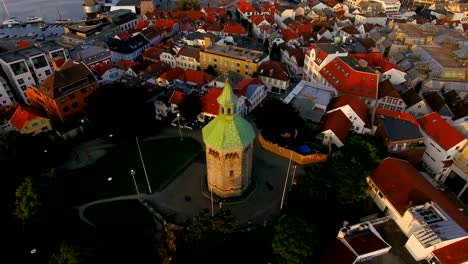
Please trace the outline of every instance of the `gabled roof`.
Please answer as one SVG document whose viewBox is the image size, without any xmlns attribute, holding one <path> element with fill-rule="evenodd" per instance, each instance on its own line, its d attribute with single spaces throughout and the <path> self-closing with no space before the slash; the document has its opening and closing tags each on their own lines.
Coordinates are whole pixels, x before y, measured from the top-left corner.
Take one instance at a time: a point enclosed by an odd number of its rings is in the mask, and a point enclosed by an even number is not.
<svg viewBox="0 0 468 264">
<path fill-rule="evenodd" d="M 108 46 L 111 51 L 125 54 L 129 54 L 143 47 L 148 44 L 148 40 L 140 34 L 137 34 L 133 36 L 132 37 L 125 40 L 121 40 L 114 38 L 109 38 L 107 42 Z"/>
<path fill-rule="evenodd" d="M 322 131 L 331 130 L 340 140 L 343 144 L 345 142 L 347 137 L 350 132 L 351 125 L 352 123 L 342 111 L 334 111 L 326 115 L 323 126 Z"/>
<path fill-rule="evenodd" d="M 185 92 L 177 90 L 174 90 L 169 100 L 169 103 L 172 104 L 179 105 L 187 95 Z"/>
<path fill-rule="evenodd" d="M 432 254 L 438 259 L 440 264 L 459 264 L 468 262 L 468 238 L 464 238 L 464 239 L 433 251 Z"/>
<path fill-rule="evenodd" d="M 335 99 L 330 108 L 330 110 L 336 109 L 344 106 L 349 105 L 354 111 L 361 119 L 361 120 L 365 122 L 367 128 L 370 124 L 369 117 L 369 108 L 367 104 L 359 98 L 355 96 L 349 95 L 343 95 Z"/>
<path fill-rule="evenodd" d="M 226 34 L 244 35 L 247 35 L 248 33 L 244 27 L 241 26 L 243 25 L 237 24 L 226 24 L 224 27 L 223 32 Z"/>
<path fill-rule="evenodd" d="M 153 25 L 150 26 L 144 29 L 140 32 L 148 41 L 150 41 L 154 39 L 159 37 L 160 35 L 160 31 Z"/>
<path fill-rule="evenodd" d="M 179 57 L 179 56 L 183 56 L 193 58 L 197 61 L 199 61 L 199 59 L 200 49 L 192 47 L 185 47 L 181 48 L 176 56 Z"/>
<path fill-rule="evenodd" d="M 256 78 L 245 78 L 235 86 L 235 90 L 234 90 L 237 96 L 247 95 L 246 94 L 247 88 L 251 85 L 255 84 L 264 85 L 265 85 L 260 79 Z"/>
<path fill-rule="evenodd" d="M 435 91 L 431 91 L 423 93 L 423 96 L 426 101 L 428 105 L 432 110 L 432 111 L 437 112 L 442 115 L 445 116 L 452 118 L 454 116 L 450 109 L 446 103 L 443 97 L 439 92 Z"/>
<path fill-rule="evenodd" d="M 264 76 L 275 79 L 284 81 L 288 81 L 290 77 L 288 71 L 288 69 L 286 65 L 280 62 L 276 61 L 267 61 L 263 63 L 258 67 L 258 73 L 260 76 Z"/>
<path fill-rule="evenodd" d="M 251 20 L 253 24 L 258 25 L 264 21 L 266 21 L 265 17 L 262 15 L 253 15 L 255 16 L 251 16 L 250 19 Z"/>
<path fill-rule="evenodd" d="M 400 95 L 396 89 L 393 86 L 389 79 L 387 79 L 380 83 L 379 82 L 378 94 L 378 98 L 380 99 L 386 97 L 386 96 L 399 99 L 402 99 Z"/>
<path fill-rule="evenodd" d="M 447 104 L 451 110 L 454 115 L 454 119 L 457 119 L 468 116 L 468 100 L 466 104 L 458 95 L 456 90 L 452 90 L 442 94 Z"/>
<path fill-rule="evenodd" d="M 21 131 L 24 127 L 28 121 L 32 120 L 41 115 L 37 113 L 37 112 L 30 108 L 22 107 L 23 106 L 18 106 L 10 120 L 10 123 L 19 131 Z"/>
<path fill-rule="evenodd" d="M 113 67 L 111 64 L 98 63 L 94 65 L 92 69 L 94 71 L 100 75 L 102 75 L 107 71 Z"/>
<path fill-rule="evenodd" d="M 417 120 L 424 132 L 436 142 L 445 150 L 449 150 L 450 149 L 465 139 L 465 137 L 440 116 L 437 112 L 433 112 Z"/>
<path fill-rule="evenodd" d="M 147 58 L 156 60 L 160 60 L 160 54 L 161 54 L 163 50 L 160 48 L 154 47 L 150 47 L 146 49 L 143 54 L 143 58 Z"/>
<path fill-rule="evenodd" d="M 212 81 L 216 77 L 214 77 L 210 75 L 205 72 L 191 69 L 187 69 L 186 71 L 185 69 L 185 80 L 183 81 L 195 83 L 200 86 L 202 86 Z"/>
<path fill-rule="evenodd" d="M 400 94 L 401 97 L 407 106 L 408 107 L 410 107 L 424 100 L 423 99 L 418 93 L 417 93 L 415 89 L 408 89 L 406 90 Z"/>
<path fill-rule="evenodd" d="M 202 12 L 208 16 L 212 16 L 217 17 L 225 15 L 227 12 L 226 8 L 222 7 L 203 7 L 201 11 Z"/>
<path fill-rule="evenodd" d="M 295 40 L 299 38 L 300 36 L 299 34 L 295 32 L 288 28 L 281 30 L 282 38 L 285 42 L 287 42 L 293 40 Z"/>
<path fill-rule="evenodd" d="M 468 218 L 464 213 L 460 211 L 458 206 L 453 202 L 441 191 L 432 186 L 430 182 L 423 177 L 408 161 L 394 158 L 388 157 L 371 173 L 370 178 L 398 212 L 402 217 L 409 206 L 422 205 L 428 201 L 432 201 L 439 205 L 456 223 L 466 231 L 468 230 Z"/>
<path fill-rule="evenodd" d="M 423 139 L 423 135 L 421 133 L 419 129 L 419 125 L 415 119 L 410 114 L 393 111 L 379 108 L 377 108 L 376 113 L 376 118 L 380 118 L 384 128 L 387 136 L 390 141 L 395 142 L 407 140 Z"/>
<path fill-rule="evenodd" d="M 137 65 L 138 63 L 133 61 L 127 60 L 121 60 L 117 62 L 117 66 L 122 69 L 127 70 L 130 68 L 131 68 Z"/>
<path fill-rule="evenodd" d="M 302 67 L 304 63 L 305 54 L 303 50 L 300 48 L 296 48 L 288 46 L 286 43 L 282 43 L 279 45 L 282 50 L 286 50 L 290 57 L 295 57 L 297 63 L 299 67 Z"/>
<path fill-rule="evenodd" d="M 43 81 L 39 90 L 50 98 L 55 99 L 74 92 L 81 89 L 89 86 L 95 83 L 96 81 L 94 74 L 90 70 L 84 63 L 77 63 L 70 59 L 63 64 L 60 69 L 56 71 L 52 74 L 48 76 L 46 80 Z"/>
<path fill-rule="evenodd" d="M 168 81 L 169 82 L 170 82 L 176 79 L 182 79 L 184 78 L 185 70 L 179 67 L 174 67 L 176 68 L 170 69 L 159 76 L 160 79 L 163 79 Z"/>
<path fill-rule="evenodd" d="M 361 33 L 352 25 L 351 25 L 341 28 L 341 31 L 345 32 L 351 35 L 358 35 Z"/>
<path fill-rule="evenodd" d="M 237 8 L 241 13 L 245 13 L 244 14 L 249 12 L 254 13 L 256 12 L 256 10 L 249 2 L 245 0 L 242 0 L 237 3 Z"/>
<path fill-rule="evenodd" d="M 213 88 L 201 97 L 202 112 L 208 113 L 214 115 L 218 115 L 219 109 L 219 103 L 218 105 L 217 99 L 221 94 L 223 89 Z"/>
</svg>

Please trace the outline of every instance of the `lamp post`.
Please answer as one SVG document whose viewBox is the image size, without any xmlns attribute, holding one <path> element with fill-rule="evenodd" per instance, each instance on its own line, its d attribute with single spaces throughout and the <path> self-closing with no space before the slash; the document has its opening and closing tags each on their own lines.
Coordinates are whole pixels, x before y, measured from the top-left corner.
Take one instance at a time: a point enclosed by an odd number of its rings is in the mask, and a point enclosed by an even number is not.
<svg viewBox="0 0 468 264">
<path fill-rule="evenodd" d="M 293 167 L 293 173 L 290 187 L 289 188 L 289 192 L 292 188 L 292 187 L 294 184 L 295 175 L 296 171 L 297 165 L 294 164 Z"/>
<path fill-rule="evenodd" d="M 280 205 L 280 209 L 281 211 L 283 206 L 285 194 L 287 186 L 289 176 L 290 166 L 291 168 L 292 154 L 293 154 L 292 151 L 291 151 L 288 167 L 283 191 Z"/>
<path fill-rule="evenodd" d="M 145 165 L 143 160 L 142 155 L 139 144 L 138 139 L 136 136 L 136 141 L 138 149 L 138 150 L 140 157 L 142 165 L 146 179 L 148 187 L 150 194 L 152 193 L 152 192 L 149 181 L 146 170 Z"/>
<path fill-rule="evenodd" d="M 177 118 L 179 133 L 181 142 L 182 140 L 183 142 L 182 134 L 181 134 L 180 119 L 180 113 L 177 113 Z"/>
<path fill-rule="evenodd" d="M 138 197 L 140 197 L 140 195 L 136 181 L 134 177 L 136 173 L 133 169 L 129 171 L 131 172 L 130 173 L 133 179 L 135 186 Z"/>
</svg>

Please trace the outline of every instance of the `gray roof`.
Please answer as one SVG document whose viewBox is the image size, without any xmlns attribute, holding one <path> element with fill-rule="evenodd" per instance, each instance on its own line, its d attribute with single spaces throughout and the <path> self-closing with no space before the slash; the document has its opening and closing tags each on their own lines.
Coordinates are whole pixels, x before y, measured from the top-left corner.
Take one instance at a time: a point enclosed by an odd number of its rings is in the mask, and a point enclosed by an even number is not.
<svg viewBox="0 0 468 264">
<path fill-rule="evenodd" d="M 0 59 L 1 59 L 7 63 L 15 61 L 22 59 L 30 59 L 28 58 L 41 54 L 42 54 L 46 53 L 42 50 L 34 46 L 30 46 L 25 48 L 15 50 L 5 53 L 0 54 Z"/>
<path fill-rule="evenodd" d="M 204 38 L 206 34 L 207 33 L 203 33 L 196 31 L 197 32 L 193 32 L 188 34 L 184 36 L 183 35 L 183 39 L 190 40 L 200 39 L 204 39 Z"/>
<path fill-rule="evenodd" d="M 419 129 L 416 125 L 409 121 L 388 116 L 379 115 L 381 119 L 385 130 L 387 134 L 391 141 L 399 141 L 415 139 L 419 139 L 423 138 L 422 134 L 420 133 Z"/>
<path fill-rule="evenodd" d="M 407 106 L 408 107 L 410 107 L 418 103 L 424 99 L 417 93 L 415 89 L 407 89 L 407 90 L 400 94 L 400 95 Z"/>
<path fill-rule="evenodd" d="M 140 6 L 140 0 L 121 0 L 115 5 L 118 6 Z"/>
<path fill-rule="evenodd" d="M 236 87 L 238 83 L 242 81 L 244 78 L 245 77 L 241 74 L 231 70 L 230 70 L 220 75 L 213 81 L 223 83 L 228 79 L 231 85 L 231 87 Z"/>
<path fill-rule="evenodd" d="M 80 61 L 80 60 L 88 64 L 93 62 L 98 61 L 111 56 L 110 52 L 109 52 L 104 48 L 97 46 L 89 46 L 85 47 L 81 46 L 77 46 L 74 50 L 70 52 L 70 54 L 75 61 Z"/>
</svg>

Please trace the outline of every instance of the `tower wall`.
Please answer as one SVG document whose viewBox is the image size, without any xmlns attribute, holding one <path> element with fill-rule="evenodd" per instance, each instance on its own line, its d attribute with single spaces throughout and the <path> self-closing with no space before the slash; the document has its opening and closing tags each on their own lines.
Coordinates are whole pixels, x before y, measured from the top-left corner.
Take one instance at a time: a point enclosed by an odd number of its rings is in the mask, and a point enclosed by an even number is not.
<svg viewBox="0 0 468 264">
<path fill-rule="evenodd" d="M 212 190 L 217 196 L 225 198 L 225 197 L 240 196 L 246 190 L 249 185 L 251 177 L 252 159 L 252 147 L 231 151 L 221 151 L 208 146 L 206 147 L 207 175 L 208 187 L 210 191 Z"/>
</svg>

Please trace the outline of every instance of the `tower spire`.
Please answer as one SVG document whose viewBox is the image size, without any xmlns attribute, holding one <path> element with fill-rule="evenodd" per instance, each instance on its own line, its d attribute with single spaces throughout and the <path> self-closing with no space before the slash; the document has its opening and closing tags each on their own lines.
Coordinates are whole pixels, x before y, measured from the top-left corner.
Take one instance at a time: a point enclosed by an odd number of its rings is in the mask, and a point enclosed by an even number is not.
<svg viewBox="0 0 468 264">
<path fill-rule="evenodd" d="M 232 118 L 235 113 L 235 109 L 236 107 L 238 98 L 237 97 L 234 93 L 228 79 L 227 78 L 221 94 L 217 99 L 217 101 L 219 105 L 219 115 Z"/>
</svg>

